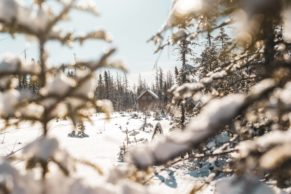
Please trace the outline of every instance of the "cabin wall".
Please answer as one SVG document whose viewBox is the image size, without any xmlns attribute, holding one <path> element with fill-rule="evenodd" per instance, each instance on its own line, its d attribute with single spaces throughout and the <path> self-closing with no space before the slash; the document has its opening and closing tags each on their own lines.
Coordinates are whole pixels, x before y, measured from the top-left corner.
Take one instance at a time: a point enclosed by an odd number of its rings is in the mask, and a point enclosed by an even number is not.
<svg viewBox="0 0 291 194">
<path fill-rule="evenodd" d="M 146 94 L 144 95 L 138 99 L 137 104 L 138 102 L 138 109 L 142 111 L 152 111 L 157 110 L 160 103 L 159 104 L 159 100 L 148 94 Z"/>
</svg>

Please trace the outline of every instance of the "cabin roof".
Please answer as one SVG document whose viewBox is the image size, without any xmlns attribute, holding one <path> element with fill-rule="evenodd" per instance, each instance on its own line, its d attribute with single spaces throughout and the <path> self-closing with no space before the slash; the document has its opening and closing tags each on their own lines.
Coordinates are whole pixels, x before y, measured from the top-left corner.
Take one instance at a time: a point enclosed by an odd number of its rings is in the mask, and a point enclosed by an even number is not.
<svg viewBox="0 0 291 194">
<path fill-rule="evenodd" d="M 156 99 L 159 99 L 158 95 L 153 92 L 154 91 L 148 90 L 146 90 L 140 94 L 137 98 L 137 101 L 139 99 L 147 93 L 148 93 Z"/>
<path fill-rule="evenodd" d="M 195 69 L 195 67 L 191 65 L 187 64 L 185 64 L 185 69 L 191 71 Z"/>
</svg>

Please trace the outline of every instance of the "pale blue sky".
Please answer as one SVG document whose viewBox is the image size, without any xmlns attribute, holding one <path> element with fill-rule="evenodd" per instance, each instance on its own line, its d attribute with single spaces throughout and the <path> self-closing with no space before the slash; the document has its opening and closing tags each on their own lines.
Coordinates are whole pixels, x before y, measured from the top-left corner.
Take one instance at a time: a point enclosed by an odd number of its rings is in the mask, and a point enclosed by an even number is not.
<svg viewBox="0 0 291 194">
<path fill-rule="evenodd" d="M 84 13 L 76 12 L 72 12 L 72 21 L 61 26 L 76 31 L 85 32 L 101 27 L 107 30 L 113 36 L 113 44 L 117 46 L 118 50 L 117 58 L 121 58 L 126 62 L 131 73 L 129 76 L 131 76 L 133 82 L 137 77 L 138 73 L 144 73 L 151 74 L 148 72 L 152 71 L 154 63 L 158 56 L 153 54 L 155 48 L 152 44 L 146 43 L 146 40 L 157 31 L 165 21 L 167 17 L 171 2 L 170 0 L 95 0 L 101 13 L 101 17 L 97 18 Z M 73 53 L 76 53 L 77 57 L 87 59 L 98 58 L 100 52 L 110 45 L 97 42 L 86 43 L 83 47 L 75 46 L 71 49 L 67 49 L 54 42 L 48 45 L 48 50 L 50 55 L 49 62 L 56 64 L 60 62 L 68 62 L 73 61 Z M 9 51 L 22 54 L 24 49 L 27 48 L 27 56 L 30 58 L 34 58 L 38 55 L 34 43 L 29 43 L 22 37 L 18 37 L 15 39 L 5 38 L 9 35 L 0 35 L 0 53 Z M 173 68 L 176 62 L 175 57 L 165 49 L 160 59 L 158 65 L 165 69 Z"/>
</svg>

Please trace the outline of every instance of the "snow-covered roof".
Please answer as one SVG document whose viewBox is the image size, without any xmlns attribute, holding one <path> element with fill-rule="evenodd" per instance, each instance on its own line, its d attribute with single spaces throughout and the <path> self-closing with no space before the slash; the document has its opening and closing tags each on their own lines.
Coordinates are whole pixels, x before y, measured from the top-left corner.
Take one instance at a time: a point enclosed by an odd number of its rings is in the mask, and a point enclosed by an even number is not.
<svg viewBox="0 0 291 194">
<path fill-rule="evenodd" d="M 137 98 L 138 99 L 139 99 L 145 94 L 148 92 L 150 95 L 157 99 L 159 99 L 158 95 L 153 92 L 154 91 L 148 90 L 146 90 L 140 94 Z"/>
</svg>

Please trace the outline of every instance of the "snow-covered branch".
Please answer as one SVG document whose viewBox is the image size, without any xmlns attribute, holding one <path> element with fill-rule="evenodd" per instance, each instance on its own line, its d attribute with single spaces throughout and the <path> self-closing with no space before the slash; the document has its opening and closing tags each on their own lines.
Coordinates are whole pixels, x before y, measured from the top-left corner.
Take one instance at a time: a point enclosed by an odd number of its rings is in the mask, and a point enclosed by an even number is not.
<svg viewBox="0 0 291 194">
<path fill-rule="evenodd" d="M 50 22 L 51 21 L 52 13 L 46 6 L 41 6 L 30 8 L 25 6 L 14 0 L 2 0 L 0 3 L 0 22 L 4 25 L 1 30 L 5 32 L 16 33 L 24 33 L 32 35 L 37 35 L 45 30 L 47 26 Z"/>
<path fill-rule="evenodd" d="M 168 91 L 173 94 L 173 102 L 178 101 L 192 96 L 197 92 L 209 86 L 215 81 L 224 79 L 226 76 L 237 71 L 238 70 L 243 68 L 256 59 L 257 55 L 257 54 L 250 56 L 246 54 L 237 59 L 229 61 L 224 64 L 221 65 L 226 67 L 219 71 L 217 71 L 209 72 L 207 77 L 202 78 L 199 82 L 189 83 L 185 83 L 180 86 L 175 85 Z"/>
<path fill-rule="evenodd" d="M 172 159 L 184 153 L 203 142 L 214 135 L 244 110 L 253 103 L 272 91 L 276 85 L 274 81 L 270 80 L 265 80 L 252 89 L 249 95 L 237 94 L 229 95 L 220 99 L 214 99 L 206 106 L 202 110 L 200 114 L 192 119 L 184 131 L 180 132 L 174 132 L 167 136 L 161 138 L 151 144 L 138 147 L 130 152 L 130 159 L 139 169 L 144 169 L 150 166 L 163 164 Z"/>
<path fill-rule="evenodd" d="M 237 94 L 239 95 L 231 95 L 223 98 L 214 100 L 204 107 L 200 114 L 195 118 L 194 117 L 190 123 L 183 132 L 174 132 L 167 136 L 161 138 L 155 142 L 151 144 L 146 146 L 140 147 L 132 151 L 130 156 L 133 163 L 139 168 L 144 169 L 150 166 L 163 164 L 168 161 L 186 152 L 202 142 L 213 135 L 225 125 L 229 123 L 238 113 L 238 111 L 244 106 L 246 96 Z"/>
<path fill-rule="evenodd" d="M 40 71 L 39 65 L 36 62 L 32 61 L 27 61 L 12 53 L 3 53 L 0 59 L 0 76 L 3 75 L 7 75 L 26 74 L 38 74 Z"/>
<path fill-rule="evenodd" d="M 41 137 L 29 144 L 22 150 L 22 154 L 11 157 L 10 160 L 19 161 L 24 161 L 27 170 L 34 168 L 48 171 L 45 173 L 46 179 L 45 183 L 33 176 L 29 173 L 24 175 L 18 172 L 18 170 L 9 163 L 1 159 L 0 162 L 0 171 L 2 178 L 0 181 L 0 191 L 7 191 L 7 193 L 19 193 L 19 191 L 27 193 L 36 193 L 40 192 L 69 194 L 74 193 L 99 194 L 118 194 L 122 193 L 143 194 L 153 194 L 158 193 L 153 190 L 131 181 L 128 177 L 131 171 L 127 168 L 113 168 L 106 174 L 102 173 L 102 169 L 89 161 L 76 159 L 60 147 L 60 144 L 57 139 L 48 137 Z M 77 178 L 72 175 L 75 172 L 78 165 L 85 165 L 89 167 L 99 174 L 97 183 L 90 187 L 83 179 Z M 59 169 L 51 168 L 52 164 Z"/>
<path fill-rule="evenodd" d="M 112 40 L 112 39 L 108 33 L 106 31 L 102 30 L 95 30 L 97 31 L 93 31 L 83 35 L 78 35 L 75 37 L 73 37 L 73 41 L 79 42 L 81 45 L 84 41 L 89 40 L 103 40 L 107 42 L 111 42 Z"/>
</svg>

